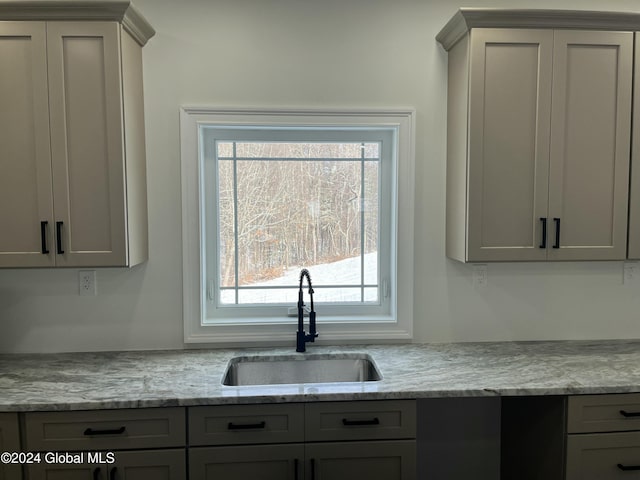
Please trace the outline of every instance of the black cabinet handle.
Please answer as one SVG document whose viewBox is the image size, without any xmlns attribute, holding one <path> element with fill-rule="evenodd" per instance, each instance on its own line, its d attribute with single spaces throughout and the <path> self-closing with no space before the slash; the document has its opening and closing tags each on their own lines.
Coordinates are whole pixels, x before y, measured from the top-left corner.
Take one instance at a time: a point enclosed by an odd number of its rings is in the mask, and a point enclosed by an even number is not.
<svg viewBox="0 0 640 480">
<path fill-rule="evenodd" d="M 56 224 L 56 234 L 57 250 L 57 254 L 64 254 L 64 250 L 62 248 L 62 231 L 63 222 L 61 221 L 57 221 Z"/>
<path fill-rule="evenodd" d="M 542 222 L 542 241 L 540 245 L 539 244 L 539 248 L 544 249 L 546 249 L 547 235 L 547 218 L 545 217 L 540 217 L 540 221 Z"/>
<path fill-rule="evenodd" d="M 640 412 L 628 412 L 624 410 L 620 410 L 619 413 L 623 416 L 627 418 L 632 417 L 640 417 Z"/>
<path fill-rule="evenodd" d="M 93 480 L 99 480 L 100 478 L 101 469 L 99 467 L 94 469 L 92 474 Z"/>
<path fill-rule="evenodd" d="M 380 423 L 379 419 L 376 417 L 372 419 L 360 420 L 349 420 L 345 418 L 341 419 L 344 426 L 358 426 L 375 425 L 379 425 Z"/>
<path fill-rule="evenodd" d="M 41 230 L 41 253 L 44 254 L 49 254 L 49 250 L 47 248 L 47 229 L 48 221 L 41 221 L 41 226 L 40 224 Z"/>
<path fill-rule="evenodd" d="M 310 461 L 311 469 L 311 480 L 315 480 L 315 459 L 312 458 Z"/>
<path fill-rule="evenodd" d="M 266 423 L 267 422 L 263 421 L 262 422 L 250 424 L 235 424 L 231 422 L 228 423 L 228 429 L 231 430 L 235 430 L 256 429 L 261 429 L 266 427 Z"/>
<path fill-rule="evenodd" d="M 294 459 L 294 480 L 298 480 L 299 478 L 298 469 L 299 471 L 299 461 L 296 457 L 296 459 Z"/>
<path fill-rule="evenodd" d="M 557 249 L 561 248 L 560 247 L 560 218 L 554 218 L 555 226 L 556 230 L 555 239 L 555 243 L 552 248 Z"/>
<path fill-rule="evenodd" d="M 626 466 L 622 464 L 617 464 L 617 466 L 620 470 L 625 471 L 640 471 L 640 465 L 634 465 Z"/>
<path fill-rule="evenodd" d="M 124 433 L 126 429 L 125 425 L 115 429 L 108 429 L 98 430 L 91 428 L 87 428 L 84 432 L 84 436 L 110 435 L 119 435 Z"/>
<path fill-rule="evenodd" d="M 110 469 L 109 479 L 111 480 L 115 480 L 116 479 L 117 469 L 118 468 L 114 467 Z"/>
</svg>

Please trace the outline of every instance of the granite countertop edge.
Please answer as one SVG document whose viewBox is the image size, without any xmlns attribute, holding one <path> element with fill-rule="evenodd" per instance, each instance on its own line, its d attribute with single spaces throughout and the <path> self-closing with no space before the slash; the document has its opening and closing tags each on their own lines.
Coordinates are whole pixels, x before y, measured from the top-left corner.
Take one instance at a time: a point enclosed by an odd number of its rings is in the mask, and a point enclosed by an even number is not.
<svg viewBox="0 0 640 480">
<path fill-rule="evenodd" d="M 327 346 L 311 345 L 306 355 L 338 355 L 364 353 L 373 358 L 384 378 L 377 382 L 313 384 L 236 387 L 222 386 L 221 379 L 230 359 L 239 356 L 295 356 L 293 349 L 284 347 L 262 348 L 44 354 L 0 354 L 0 412 L 59 411 L 269 403 L 467 397 L 640 393 L 640 340 L 605 340 L 598 341 L 483 342 L 479 343 Z"/>
</svg>

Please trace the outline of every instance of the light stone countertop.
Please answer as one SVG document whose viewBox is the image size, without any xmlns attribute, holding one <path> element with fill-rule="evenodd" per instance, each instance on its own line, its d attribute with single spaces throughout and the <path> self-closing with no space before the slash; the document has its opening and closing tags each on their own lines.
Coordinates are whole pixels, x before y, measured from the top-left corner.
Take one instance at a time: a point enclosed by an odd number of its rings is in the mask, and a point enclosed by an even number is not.
<svg viewBox="0 0 640 480">
<path fill-rule="evenodd" d="M 371 345 L 328 347 L 309 345 L 306 354 L 295 354 L 294 347 L 163 351 L 14 355 L 0 355 L 0 411 L 47 411 L 263 403 L 343 400 L 406 399 L 444 397 L 551 395 L 640 392 L 640 340 L 634 341 L 513 342 L 441 344 Z M 229 360 L 237 356 L 307 355 L 331 353 L 366 353 L 372 357 L 384 378 L 377 382 L 232 387 L 222 386 L 221 380 Z"/>
</svg>

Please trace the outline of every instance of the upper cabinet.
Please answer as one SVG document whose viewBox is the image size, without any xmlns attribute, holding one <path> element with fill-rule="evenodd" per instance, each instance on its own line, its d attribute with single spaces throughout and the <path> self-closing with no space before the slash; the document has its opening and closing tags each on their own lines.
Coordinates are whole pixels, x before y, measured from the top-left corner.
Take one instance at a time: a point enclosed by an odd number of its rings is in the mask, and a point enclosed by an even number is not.
<svg viewBox="0 0 640 480">
<path fill-rule="evenodd" d="M 628 258 L 633 259 L 640 259 L 640 74 L 635 74 L 634 81 L 633 128 L 632 145 L 632 162 L 630 188 L 629 221 Z M 635 55 L 635 66 L 636 70 L 640 69 L 640 35 L 636 34 Z"/>
<path fill-rule="evenodd" d="M 141 48 L 153 34 L 153 30 L 128 2 L 97 2 L 80 1 L 56 2 L 49 7 L 45 2 L 16 2 L 2 2 L 0 11 L 0 107 L 0 267 L 68 267 L 131 266 L 147 260 L 147 225 L 146 180 Z"/>
<path fill-rule="evenodd" d="M 447 199 L 447 256 L 463 262 L 564 260 L 621 260 L 626 258 L 627 242 L 634 32 L 619 30 L 640 28 L 640 15 L 555 11 L 462 9 L 437 37 L 449 53 Z"/>
</svg>

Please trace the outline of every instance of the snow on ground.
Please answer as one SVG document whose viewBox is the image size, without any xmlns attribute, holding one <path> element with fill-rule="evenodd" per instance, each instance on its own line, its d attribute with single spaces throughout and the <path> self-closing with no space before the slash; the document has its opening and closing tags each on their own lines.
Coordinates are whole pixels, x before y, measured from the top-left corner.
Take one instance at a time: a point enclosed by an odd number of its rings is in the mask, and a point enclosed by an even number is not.
<svg viewBox="0 0 640 480">
<path fill-rule="evenodd" d="M 273 289 L 241 290 L 239 294 L 240 303 L 244 304 L 255 303 L 297 303 L 297 290 L 299 283 L 299 276 L 302 268 L 308 268 L 314 289 L 314 301 L 318 302 L 341 301 L 360 301 L 360 289 L 328 288 L 323 290 L 322 285 L 361 285 L 361 257 L 357 256 L 330 263 L 300 267 L 290 268 L 280 277 L 266 281 L 253 283 L 245 286 L 258 287 L 274 287 Z M 377 285 L 377 252 L 372 252 L 364 255 L 365 284 Z M 222 291 L 222 303 L 234 303 L 235 292 L 231 290 Z M 375 293 L 375 287 L 369 291 L 368 300 L 374 300 L 369 296 Z M 306 299 L 306 279 L 303 283 Z M 276 287 L 296 287 L 294 289 Z"/>
</svg>

